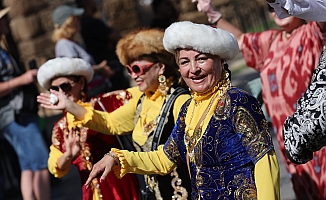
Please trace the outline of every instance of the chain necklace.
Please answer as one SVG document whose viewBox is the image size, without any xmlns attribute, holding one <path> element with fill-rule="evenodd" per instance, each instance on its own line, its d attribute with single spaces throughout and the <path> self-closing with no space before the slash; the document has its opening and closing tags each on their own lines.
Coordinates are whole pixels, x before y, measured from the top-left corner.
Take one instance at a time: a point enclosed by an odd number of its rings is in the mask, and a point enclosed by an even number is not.
<svg viewBox="0 0 326 200">
<path fill-rule="evenodd" d="M 204 123 L 204 120 L 206 117 L 213 104 L 218 97 L 220 97 L 219 92 L 218 93 L 217 91 L 211 99 L 201 118 L 200 119 L 197 124 L 192 135 L 191 136 L 189 132 L 190 128 L 190 124 L 191 124 L 194 113 L 194 111 L 197 105 L 196 101 L 195 104 L 193 108 L 191 117 L 189 123 L 185 132 L 185 136 L 184 138 L 186 146 L 187 151 L 190 157 L 193 158 L 193 150 L 198 140 L 201 136 L 202 132 L 202 127 Z"/>
<path fill-rule="evenodd" d="M 191 177 L 190 168 L 190 161 L 194 163 L 196 162 L 195 158 L 194 151 L 193 151 L 202 134 L 202 129 L 204 122 L 204 120 L 206 117 L 213 104 L 216 100 L 220 100 L 222 96 L 230 87 L 231 86 L 230 81 L 224 81 L 216 86 L 217 90 L 213 95 L 207 107 L 201 117 L 197 123 L 197 124 L 192 135 L 191 136 L 189 132 L 195 109 L 197 105 L 196 100 L 192 112 L 192 114 L 188 125 L 186 130 L 185 131 L 184 140 L 186 147 L 187 152 L 186 156 L 186 160 L 190 177 Z"/>
</svg>

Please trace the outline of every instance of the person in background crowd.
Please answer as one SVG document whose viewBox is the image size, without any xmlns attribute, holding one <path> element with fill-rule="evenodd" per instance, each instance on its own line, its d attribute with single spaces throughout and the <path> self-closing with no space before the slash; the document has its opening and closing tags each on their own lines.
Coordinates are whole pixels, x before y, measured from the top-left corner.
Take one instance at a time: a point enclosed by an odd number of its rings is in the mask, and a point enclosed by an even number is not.
<svg viewBox="0 0 326 200">
<path fill-rule="evenodd" d="M 303 164 L 315 158 L 313 152 L 319 151 L 322 147 L 326 146 L 326 134 L 325 115 L 323 112 L 325 89 L 325 85 L 326 79 L 324 75 L 326 59 L 326 49 L 324 45 L 317 69 L 313 72 L 312 79 L 306 91 L 298 101 L 297 104 L 297 108 L 294 114 L 288 117 L 284 123 L 283 132 L 285 148 L 287 157 L 295 164 Z M 272 6 L 277 14 L 281 18 L 285 18 L 289 16 L 295 16 L 306 20 L 321 21 L 326 21 L 326 1 L 305 1 L 289 0 L 283 1 L 267 0 L 270 6 Z"/>
<path fill-rule="evenodd" d="M 314 72 L 313 71 L 312 79 L 306 91 L 298 101 L 297 104 L 297 108 L 294 114 L 288 117 L 284 123 L 283 133 L 285 148 L 288 158 L 293 162 L 297 164 L 303 164 L 313 159 L 313 152 L 320 150 L 324 146 L 326 146 L 325 132 L 326 128 L 323 110 L 324 99 L 323 95 L 325 95 L 325 81 L 326 81 L 324 73 L 326 65 L 326 48 L 325 45 L 321 54 L 318 66 Z M 326 19 L 324 13 L 326 10 L 326 1 L 279 1 L 281 2 L 270 0 L 268 4 L 272 6 L 277 10 L 275 10 L 279 17 L 288 17 L 289 14 L 308 20 L 321 21 Z M 286 9 L 289 13 L 282 14 Z"/>
<path fill-rule="evenodd" d="M 125 69 L 119 61 L 115 52 L 117 43 L 121 38 L 120 33 L 116 30 L 106 25 L 103 21 L 99 19 L 94 17 L 94 15 L 97 11 L 97 7 L 94 0 L 76 0 L 77 7 L 83 8 L 85 11 L 81 17 L 81 34 L 85 43 L 86 47 L 88 51 L 93 57 L 96 63 L 100 63 L 102 60 L 106 60 L 108 64 L 114 73 L 110 78 L 112 85 L 112 90 L 125 89 L 130 87 L 130 80 L 128 76 L 129 75 L 125 75 Z"/>
<path fill-rule="evenodd" d="M 292 115 L 295 111 L 297 101 L 305 91 L 311 79 L 311 75 L 317 66 L 320 55 L 324 42 L 323 34 L 326 30 L 325 23 L 321 22 L 317 23 L 312 21 L 308 23 L 301 19 L 293 16 L 283 19 L 278 18 L 276 14 L 272 8 L 270 9 L 272 17 L 276 25 L 280 26 L 281 30 L 269 30 L 258 33 L 243 33 L 237 28 L 221 17 L 221 14 L 213 9 L 209 1 L 199 0 L 197 6 L 199 10 L 206 13 L 210 22 L 221 28 L 230 32 L 237 38 L 240 48 L 247 65 L 257 70 L 260 74 L 263 98 L 267 112 L 271 119 L 271 121 L 280 149 L 281 157 L 290 176 L 295 194 L 298 200 L 317 199 L 326 199 L 326 195 L 321 171 L 324 171 L 326 165 L 323 161 L 326 154 L 326 148 L 314 154 L 314 160 L 304 165 L 295 165 L 287 159 L 284 144 L 284 139 L 282 133 L 284 122 L 288 116 Z"/>
<path fill-rule="evenodd" d="M 97 96 L 97 95 L 105 92 L 112 91 L 112 84 L 109 78 L 113 76 L 114 72 L 107 63 L 107 60 L 103 60 L 97 65 L 93 58 L 81 45 L 82 41 L 80 37 L 79 32 L 81 28 L 80 21 L 80 16 L 84 13 L 84 9 L 80 8 L 76 8 L 71 6 L 65 5 L 61 5 L 56 8 L 52 14 L 52 19 L 55 29 L 52 38 L 55 43 L 55 56 L 60 57 L 81 58 L 90 63 L 95 71 L 94 77 L 88 86 L 88 98 Z"/>
<path fill-rule="evenodd" d="M 51 109 L 61 109 L 71 113 L 69 105 L 73 105 L 75 111 L 81 114 L 74 118 L 83 120 L 75 123 L 106 134 L 119 135 L 127 135 L 124 139 L 124 143 L 127 149 L 131 149 L 138 152 L 156 150 L 159 145 L 165 143 L 171 132 L 175 124 L 180 109 L 186 100 L 190 98 L 189 91 L 183 88 L 173 55 L 164 49 L 162 41 L 164 32 L 158 29 L 140 29 L 132 32 L 128 34 L 119 41 L 117 47 L 117 54 L 121 63 L 125 65 L 131 77 L 138 85 L 132 88 L 132 98 L 129 102 L 110 113 L 98 111 L 86 104 L 76 104 L 55 91 L 52 92 L 59 97 L 59 103 L 54 105 L 49 105 L 49 94 L 41 93 L 38 97 L 38 101 L 43 107 Z M 138 176 L 140 188 L 141 198 L 145 200 L 160 199 L 170 199 L 175 198 L 190 199 L 190 181 L 185 166 L 178 166 L 178 168 L 171 168 L 171 174 L 165 175 L 154 175 Z M 89 112 L 84 116 L 86 110 Z"/>
<path fill-rule="evenodd" d="M 158 28 L 165 29 L 170 25 L 178 20 L 179 14 L 179 13 L 171 1 L 172 0 L 154 0 L 152 3 L 152 8 L 154 13 L 154 17 L 151 23 L 151 28 Z"/>
<path fill-rule="evenodd" d="M 324 0 L 313 0 L 315 1 L 307 0 L 266 0 L 270 6 L 274 8 L 276 13 L 279 17 L 280 18 L 285 18 L 291 16 L 293 16 L 307 20 L 310 20 L 320 22 L 325 22 L 326 20 L 326 14 L 325 16 L 326 8 L 326 1 Z"/>
<path fill-rule="evenodd" d="M 48 161 L 48 169 L 55 177 L 60 178 L 66 175 L 70 169 L 71 164 L 76 165 L 80 175 L 82 188 L 82 199 L 85 200 L 138 200 L 137 178 L 133 175 L 119 179 L 112 173 L 104 180 L 100 182 L 96 179 L 93 180 L 92 186 L 86 189 L 84 185 L 86 181 L 93 164 L 102 158 L 104 154 L 113 147 L 117 147 L 121 148 L 116 137 L 103 134 L 81 126 L 75 127 L 72 124 L 72 119 L 67 116 L 65 111 L 64 116 L 57 122 L 56 122 L 52 132 L 52 144 L 50 148 L 50 153 Z M 45 90 L 54 90 L 60 92 L 73 102 L 86 102 L 86 95 L 87 83 L 91 80 L 94 72 L 91 66 L 84 60 L 77 58 L 57 58 L 46 61 L 39 69 L 37 77 L 39 83 Z M 94 108 L 107 112 L 111 112 L 117 108 L 127 103 L 131 96 L 129 92 L 125 90 L 121 90 L 102 94 L 96 98 L 92 98 L 89 102 Z"/>
<path fill-rule="evenodd" d="M 38 91 L 34 81 L 36 79 L 37 69 L 34 69 L 22 72 L 13 58 L 9 53 L 0 47 L 0 95 L 1 99 L 0 104 L 0 132 L 13 147 L 18 158 L 21 172 L 20 187 L 23 200 L 50 200 L 50 175 L 47 169 L 48 148 L 39 128 L 38 107 L 36 100 L 36 96 L 38 95 Z M 6 15 L 11 8 L 5 8 L 0 11 L 0 30 L 1 38 L 10 32 L 9 25 Z"/>
</svg>

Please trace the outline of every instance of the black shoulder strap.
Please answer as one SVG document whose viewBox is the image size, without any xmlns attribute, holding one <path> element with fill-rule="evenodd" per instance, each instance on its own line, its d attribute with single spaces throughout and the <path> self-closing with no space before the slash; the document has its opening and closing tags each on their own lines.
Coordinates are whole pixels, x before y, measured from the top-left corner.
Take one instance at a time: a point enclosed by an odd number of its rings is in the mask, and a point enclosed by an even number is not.
<svg viewBox="0 0 326 200">
<path fill-rule="evenodd" d="M 133 151 L 137 151 L 137 150 L 134 145 L 132 137 L 132 134 L 128 134 L 124 135 L 120 135 L 118 136 L 122 144 L 122 148 L 125 150 Z M 145 95 L 144 92 L 138 100 L 136 107 L 134 122 L 135 127 L 137 123 L 137 122 L 139 118 L 140 113 L 141 113 L 142 106 L 142 102 L 144 99 Z"/>
<path fill-rule="evenodd" d="M 105 107 L 98 97 L 96 99 L 99 105 L 104 112 L 107 112 Z M 116 138 L 121 148 L 124 149 L 124 146 L 120 138 L 118 137 L 120 136 L 116 136 Z"/>
<path fill-rule="evenodd" d="M 182 94 L 185 94 L 189 92 L 185 89 L 181 87 L 177 87 L 170 96 L 166 103 L 160 116 L 160 118 L 155 130 L 153 139 L 152 144 L 152 150 L 156 150 L 158 146 L 163 130 L 165 121 L 168 113 L 171 109 L 172 105 L 173 106 L 176 99 L 176 98 Z"/>
</svg>

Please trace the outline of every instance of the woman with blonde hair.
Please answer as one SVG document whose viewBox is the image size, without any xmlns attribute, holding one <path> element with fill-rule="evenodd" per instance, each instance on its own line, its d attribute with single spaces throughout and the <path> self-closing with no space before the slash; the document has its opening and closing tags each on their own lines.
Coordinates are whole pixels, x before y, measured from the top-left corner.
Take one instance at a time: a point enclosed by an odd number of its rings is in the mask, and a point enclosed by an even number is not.
<svg viewBox="0 0 326 200">
<path fill-rule="evenodd" d="M 112 85 L 109 79 L 114 73 L 108 65 L 106 59 L 97 65 L 94 60 L 92 56 L 82 47 L 83 41 L 81 37 L 79 32 L 81 28 L 80 21 L 80 17 L 84 12 L 84 8 L 78 8 L 66 5 L 62 5 L 57 7 L 54 11 L 52 15 L 52 19 L 55 29 L 52 36 L 53 41 L 56 43 L 55 48 L 55 56 L 59 57 L 80 58 L 91 64 L 95 72 L 94 76 L 92 80 L 88 85 L 88 97 L 92 97 L 105 92 L 111 91 L 111 87 Z"/>
</svg>

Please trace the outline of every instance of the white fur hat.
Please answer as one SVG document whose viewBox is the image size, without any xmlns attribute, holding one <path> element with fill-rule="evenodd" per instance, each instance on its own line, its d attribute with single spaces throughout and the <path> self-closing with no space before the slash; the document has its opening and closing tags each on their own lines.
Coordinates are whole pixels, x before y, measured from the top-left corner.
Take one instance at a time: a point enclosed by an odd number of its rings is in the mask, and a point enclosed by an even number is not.
<svg viewBox="0 0 326 200">
<path fill-rule="evenodd" d="M 208 53 L 214 55 L 218 55 L 221 59 L 225 60 L 229 60 L 234 58 L 239 52 L 239 48 L 238 43 L 236 39 L 232 34 L 228 32 L 218 28 L 214 28 L 207 25 L 201 24 L 196 24 L 189 21 L 183 21 L 181 22 L 176 22 L 170 25 L 165 31 L 163 39 L 163 44 L 166 50 L 174 54 L 177 49 L 184 49 L 182 48 L 192 49 L 198 51 L 202 53 Z"/>
<path fill-rule="evenodd" d="M 42 65 L 40 67 L 38 71 L 37 78 L 40 85 L 42 87 L 47 90 L 50 86 L 50 82 L 53 78 L 61 76 L 77 75 L 86 77 L 87 82 L 90 82 L 93 76 L 94 72 L 94 71 L 91 65 L 87 62 L 82 59 L 78 58 L 73 58 L 63 57 L 61 58 L 57 58 L 51 59 L 46 62 Z"/>
</svg>

